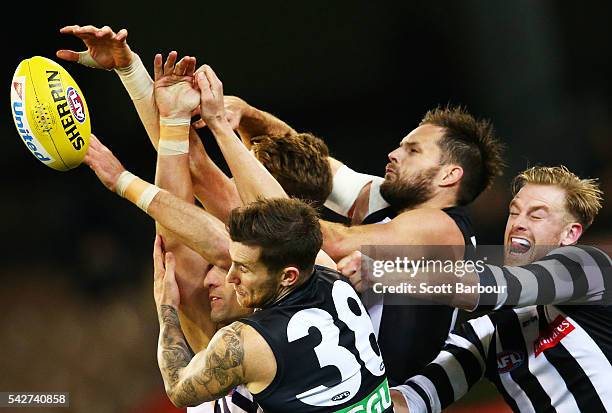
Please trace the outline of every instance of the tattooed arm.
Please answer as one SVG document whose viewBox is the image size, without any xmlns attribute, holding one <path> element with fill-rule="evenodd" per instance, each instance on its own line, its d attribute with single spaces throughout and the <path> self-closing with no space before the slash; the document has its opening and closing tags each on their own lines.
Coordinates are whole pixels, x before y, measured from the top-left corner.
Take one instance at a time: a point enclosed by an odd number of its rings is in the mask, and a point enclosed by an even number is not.
<svg viewBox="0 0 612 413">
<path fill-rule="evenodd" d="M 159 318 L 160 330 L 157 353 L 159 366 L 168 396 L 177 407 L 193 406 L 206 401 L 214 400 L 226 395 L 239 384 L 252 385 L 251 389 L 263 389 L 272 381 L 276 373 L 275 358 L 265 340 L 250 327 L 238 322 L 232 324 L 217 331 L 206 348 L 194 355 L 188 345 L 180 324 L 177 308 L 180 304 L 180 295 L 175 276 L 176 261 L 172 252 L 164 252 L 162 240 L 158 234 L 154 247 L 154 296 Z M 251 365 L 246 364 L 245 349 L 245 340 L 251 352 Z"/>
<path fill-rule="evenodd" d="M 206 401 L 214 400 L 227 395 L 235 386 L 245 383 L 244 366 L 244 353 L 242 333 L 243 324 L 236 322 L 218 331 L 205 350 L 193 356 L 181 330 L 176 308 L 168 305 L 162 305 L 160 309 L 160 335 L 158 347 L 158 360 L 168 397 L 178 407 L 194 406 Z"/>
</svg>

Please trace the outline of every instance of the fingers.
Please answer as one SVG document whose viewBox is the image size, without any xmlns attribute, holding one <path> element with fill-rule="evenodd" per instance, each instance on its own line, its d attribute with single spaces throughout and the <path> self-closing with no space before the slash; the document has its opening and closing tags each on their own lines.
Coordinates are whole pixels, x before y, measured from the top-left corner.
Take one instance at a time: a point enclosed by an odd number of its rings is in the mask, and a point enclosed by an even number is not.
<svg viewBox="0 0 612 413">
<path fill-rule="evenodd" d="M 81 26 L 75 25 L 68 25 L 70 26 L 65 26 L 61 28 L 60 29 L 60 33 L 65 34 L 73 34 L 75 30 L 79 28 Z"/>
<path fill-rule="evenodd" d="M 103 26 L 101 29 L 97 30 L 95 34 L 97 38 L 102 38 L 106 37 L 110 38 L 114 37 L 115 34 L 109 26 Z"/>
<path fill-rule="evenodd" d="M 166 75 L 170 75 L 173 73 L 175 62 L 176 64 L 177 55 L 178 55 L 176 51 L 171 51 L 168 56 L 163 68 L 163 74 Z"/>
<path fill-rule="evenodd" d="M 90 148 L 93 148 L 98 150 L 102 148 L 103 146 L 103 145 L 97 137 L 92 133 L 90 135 Z"/>
<path fill-rule="evenodd" d="M 193 76 L 195 71 L 196 63 L 196 58 L 194 57 L 189 57 L 188 63 L 184 74 L 186 76 Z"/>
<path fill-rule="evenodd" d="M 208 99 L 214 96 L 212 93 L 210 81 L 209 81 L 207 75 L 206 77 L 205 71 L 204 71 L 197 73 L 196 79 L 201 92 L 202 99 Z"/>
<path fill-rule="evenodd" d="M 57 51 L 56 54 L 57 57 L 63 60 L 74 62 L 78 62 L 79 58 L 79 54 L 77 52 L 70 50 L 66 50 L 62 49 Z"/>
<path fill-rule="evenodd" d="M 223 87 L 222 83 L 212 68 L 208 65 L 204 65 L 204 72 L 211 86 L 212 91 L 214 96 L 217 97 L 223 96 Z"/>
<path fill-rule="evenodd" d="M 188 68 L 190 58 L 187 56 L 185 56 L 176 64 L 173 71 L 174 75 L 180 76 L 184 76 Z"/>
<path fill-rule="evenodd" d="M 128 32 L 126 29 L 122 29 L 116 34 L 115 39 L 116 40 L 120 42 L 125 42 L 127 38 L 128 34 Z"/>
<path fill-rule="evenodd" d="M 154 60 L 154 80 L 156 81 L 160 79 L 163 75 L 163 69 L 162 65 L 163 59 L 161 54 L 156 54 Z"/>
<path fill-rule="evenodd" d="M 157 281 L 163 277 L 163 273 L 165 269 L 164 264 L 162 242 L 161 235 L 156 234 L 154 245 L 153 253 L 154 271 L 154 279 Z"/>
<path fill-rule="evenodd" d="M 176 261 L 173 252 L 166 252 L 165 257 L 165 275 L 164 280 L 166 283 L 175 284 L 176 282 L 175 275 L 175 271 Z"/>
</svg>

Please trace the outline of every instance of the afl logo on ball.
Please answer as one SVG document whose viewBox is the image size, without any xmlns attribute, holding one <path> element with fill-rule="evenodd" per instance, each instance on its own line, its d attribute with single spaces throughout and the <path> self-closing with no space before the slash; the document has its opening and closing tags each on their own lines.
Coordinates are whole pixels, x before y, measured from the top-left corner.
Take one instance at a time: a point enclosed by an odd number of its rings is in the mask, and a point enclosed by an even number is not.
<svg viewBox="0 0 612 413">
<path fill-rule="evenodd" d="M 498 372 L 501 374 L 513 371 L 515 369 L 523 364 L 524 358 L 522 354 L 518 352 L 512 351 L 505 351 L 507 352 L 498 353 L 497 358 L 497 362 Z"/>
<path fill-rule="evenodd" d="M 66 92 L 67 100 L 69 104 L 72 113 L 79 123 L 82 123 L 86 121 L 85 109 L 83 101 L 77 91 L 77 90 L 72 87 L 68 87 Z"/>
</svg>

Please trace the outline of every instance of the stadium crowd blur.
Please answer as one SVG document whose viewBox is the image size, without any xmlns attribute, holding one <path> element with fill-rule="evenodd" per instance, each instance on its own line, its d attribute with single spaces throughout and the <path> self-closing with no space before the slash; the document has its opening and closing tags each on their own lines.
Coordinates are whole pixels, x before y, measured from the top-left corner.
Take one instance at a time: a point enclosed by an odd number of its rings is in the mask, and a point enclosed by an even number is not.
<svg viewBox="0 0 612 413">
<path fill-rule="evenodd" d="M 508 143 L 506 175 L 476 201 L 471 211 L 480 244 L 501 244 L 510 193 L 509 178 L 533 164 L 564 164 L 583 177 L 598 177 L 606 196 L 605 206 L 582 243 L 612 245 L 612 212 L 609 199 L 612 193 L 612 51 L 611 4 L 501 1 L 432 2 L 424 1 L 387 3 L 385 7 L 368 3 L 311 1 L 299 4 L 288 2 L 200 5 L 184 10 L 157 10 L 147 4 L 147 14 L 130 5 L 120 16 L 103 5 L 75 5 L 70 17 L 54 10 L 39 19 L 4 58 L 6 91 L 13 71 L 21 59 L 37 55 L 53 58 L 56 49 L 81 47 L 75 39 L 60 36 L 58 29 L 67 24 L 111 25 L 112 29 L 129 28 L 129 43 L 150 69 L 154 53 L 175 49 L 212 65 L 223 80 L 226 94 L 234 94 L 280 117 L 298 130 L 310 131 L 326 140 L 333 155 L 362 172 L 383 175 L 386 156 L 429 108 L 448 103 L 465 104 L 473 114 L 492 119 L 500 136 Z M 2 129 L 3 138 L 1 224 L 3 260 L 0 270 L 2 310 L 0 317 L 0 391 L 69 391 L 71 396 L 70 412 L 170 412 L 155 359 L 158 328 L 152 296 L 151 253 L 155 226 L 141 211 L 103 189 L 86 166 L 63 174 L 44 167 L 23 147 L 10 119 L 7 94 Z M 150 180 L 154 177 L 155 154 L 116 75 L 63 63 L 84 91 L 92 118 L 92 129 L 134 173 Z M 494 397 L 489 387 L 470 402 L 477 406 Z M 207 130 L 201 134 L 209 151 L 220 160 Z"/>
</svg>

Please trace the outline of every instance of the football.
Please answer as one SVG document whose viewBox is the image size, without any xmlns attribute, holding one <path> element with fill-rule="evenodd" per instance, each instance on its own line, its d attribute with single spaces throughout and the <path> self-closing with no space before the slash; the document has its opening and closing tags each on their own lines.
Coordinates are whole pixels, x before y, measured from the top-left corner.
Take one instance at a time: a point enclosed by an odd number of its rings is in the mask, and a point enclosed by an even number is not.
<svg viewBox="0 0 612 413">
<path fill-rule="evenodd" d="M 75 168 L 82 162 L 88 147 L 90 134 L 90 120 L 86 101 L 79 87 L 67 71 L 54 61 L 39 56 L 23 60 L 18 66 L 11 82 L 11 110 L 18 133 L 24 143 L 35 157 L 44 164 L 56 170 L 64 171 Z"/>
</svg>

